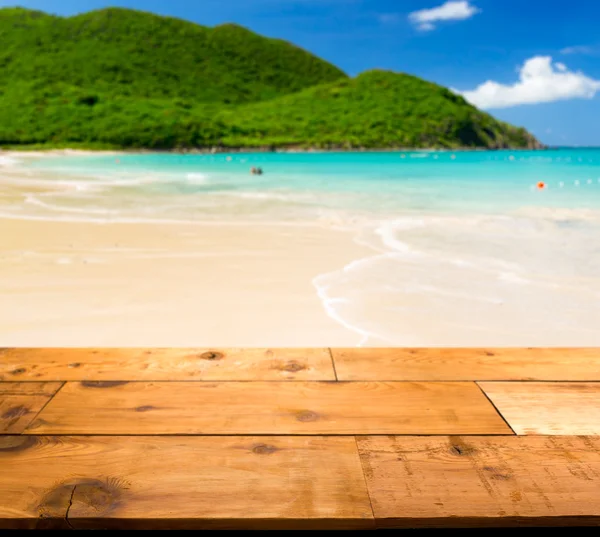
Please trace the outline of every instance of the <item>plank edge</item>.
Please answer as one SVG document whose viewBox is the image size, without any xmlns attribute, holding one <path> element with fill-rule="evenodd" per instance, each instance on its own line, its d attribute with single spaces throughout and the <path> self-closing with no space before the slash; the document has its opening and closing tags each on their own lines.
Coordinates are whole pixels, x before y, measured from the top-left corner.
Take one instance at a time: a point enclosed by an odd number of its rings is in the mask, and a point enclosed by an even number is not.
<svg viewBox="0 0 600 537">
<path fill-rule="evenodd" d="M 376 528 L 398 529 L 445 528 L 461 529 L 466 528 L 483 528 L 540 527 L 593 527 L 600 526 L 600 515 L 549 516 L 539 517 L 505 516 L 500 515 L 496 517 L 468 517 L 452 516 L 436 518 L 420 518 L 375 517 Z"/>
</svg>

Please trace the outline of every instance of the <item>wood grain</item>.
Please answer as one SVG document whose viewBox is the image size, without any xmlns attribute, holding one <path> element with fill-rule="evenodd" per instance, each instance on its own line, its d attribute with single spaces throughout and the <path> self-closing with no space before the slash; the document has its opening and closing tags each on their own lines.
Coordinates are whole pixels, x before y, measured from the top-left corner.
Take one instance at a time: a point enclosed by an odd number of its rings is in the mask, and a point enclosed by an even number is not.
<svg viewBox="0 0 600 537">
<path fill-rule="evenodd" d="M 485 382 L 479 384 L 518 435 L 600 435 L 600 383 L 507 383 Z"/>
<path fill-rule="evenodd" d="M 468 349 L 419 348 L 413 349 L 368 349 L 332 349 L 332 354 L 334 359 L 339 380 L 366 381 L 426 381 L 513 380 L 570 381 L 585 381 L 600 380 L 600 349 L 564 349 L 554 348 L 550 349 L 536 348 L 510 349 L 512 348 Z"/>
<path fill-rule="evenodd" d="M 37 395 L 44 396 L 42 395 L 50 396 L 54 395 L 63 384 L 63 382 L 0 382 L 0 396 L 7 395 Z"/>
<path fill-rule="evenodd" d="M 48 401 L 62 385 L 62 383 L 38 383 L 34 382 L 26 383 L 6 383 L 0 382 L 0 434 L 18 434 L 22 433 Z"/>
<path fill-rule="evenodd" d="M 238 380 L 336 380 L 329 349 L 216 349 L 212 348 L 164 349 L 79 349 L 9 348 L 0 351 L 0 380 L 36 380 L 93 381 L 116 380 L 132 381 L 141 380 L 151 381 L 172 380 Z"/>
<path fill-rule="evenodd" d="M 279 383 L 275 382 L 219 383 L 124 383 L 103 382 L 99 383 L 67 383 L 26 431 L 33 434 L 259 434 L 513 434 L 475 383 Z"/>
<path fill-rule="evenodd" d="M 51 527 L 96 528 L 266 528 L 285 527 L 361 528 L 373 526 L 372 514 L 354 438 L 295 437 L 0 437 L 0 527 Z"/>
<path fill-rule="evenodd" d="M 514 437 L 364 437 L 357 440 L 377 525 L 385 527 L 463 527 L 543 525 L 600 525 L 600 439 L 592 437 Z"/>
</svg>

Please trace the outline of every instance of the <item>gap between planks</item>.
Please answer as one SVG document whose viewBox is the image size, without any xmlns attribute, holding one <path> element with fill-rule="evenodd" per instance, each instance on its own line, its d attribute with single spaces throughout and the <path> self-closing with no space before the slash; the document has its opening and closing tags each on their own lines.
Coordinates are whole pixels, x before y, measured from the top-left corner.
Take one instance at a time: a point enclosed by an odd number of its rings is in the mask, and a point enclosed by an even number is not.
<svg viewBox="0 0 600 537">
<path fill-rule="evenodd" d="M 65 384 L 60 382 L 38 382 L 29 384 L 20 382 L 10 383 L 0 383 L 0 434 L 7 435 L 22 434 L 31 423 L 38 418 L 39 414 L 43 411 L 51 400 Z"/>
<path fill-rule="evenodd" d="M 48 399 L 38 412 L 29 423 L 30 424 L 34 421 L 35 421 L 48 405 L 52 400 L 62 389 L 66 384 L 66 382 L 62 382 L 62 383 L 58 388 Z"/>
<path fill-rule="evenodd" d="M 316 384 L 320 383 L 325 384 L 339 383 L 340 384 L 353 384 L 369 382 L 376 382 L 388 384 L 394 384 L 425 383 L 430 384 L 455 382 L 458 383 L 492 383 L 515 384 L 538 384 L 542 383 L 547 384 L 600 384 L 600 380 L 546 380 L 542 381 L 536 380 L 508 380 L 502 379 L 491 381 L 474 378 L 458 379 L 449 381 L 447 380 L 432 380 L 425 378 L 416 378 L 397 380 L 306 380 L 299 379 L 287 380 L 213 380 L 207 379 L 185 380 L 178 380 L 174 379 L 168 380 L 161 379 L 155 380 L 142 379 L 130 380 L 125 378 L 111 377 L 110 379 L 102 380 L 87 380 L 59 379 L 50 381 L 28 380 L 8 380 L 0 381 L 0 385 L 15 384 L 65 383 L 96 382 L 100 383 L 105 382 L 146 383 L 189 383 L 193 384 L 208 383 L 216 384 L 235 383 L 279 383 L 284 382 L 290 384 L 299 383 Z M 19 395 L 17 394 L 3 393 L 2 395 Z"/>
<path fill-rule="evenodd" d="M 506 418 L 500 411 L 497 406 L 491 398 L 486 392 L 481 385 L 477 382 L 475 382 L 475 383 L 492 406 L 495 409 L 498 414 L 504 421 L 507 426 L 511 430 L 514 435 L 517 435 L 517 433 L 513 427 L 511 425 Z"/>
<path fill-rule="evenodd" d="M 328 351 L 330 356 L 334 374 L 335 376 L 335 381 L 338 382 L 339 380 L 337 373 L 335 361 L 333 353 L 331 348 L 327 348 Z"/>
</svg>

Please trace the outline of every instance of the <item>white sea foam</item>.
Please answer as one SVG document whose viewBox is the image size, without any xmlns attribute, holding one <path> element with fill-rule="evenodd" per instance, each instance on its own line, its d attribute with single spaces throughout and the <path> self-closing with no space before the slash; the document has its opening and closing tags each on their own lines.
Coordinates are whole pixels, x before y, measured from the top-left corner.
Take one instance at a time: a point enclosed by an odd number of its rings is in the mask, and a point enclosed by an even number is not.
<svg viewBox="0 0 600 537">
<path fill-rule="evenodd" d="M 424 226 L 424 221 L 421 219 L 415 219 L 405 218 L 403 219 L 398 219 L 391 222 L 385 222 L 375 229 L 375 234 L 380 237 L 384 245 L 393 251 L 407 255 L 414 256 L 420 255 L 410 246 L 397 238 L 398 231 L 406 231 Z"/>
<path fill-rule="evenodd" d="M 66 213 L 88 214 L 95 215 L 113 215 L 118 214 L 118 211 L 106 209 L 92 208 L 64 207 L 44 202 L 34 195 L 27 195 L 25 202 L 34 205 L 38 206 L 51 211 Z"/>
<path fill-rule="evenodd" d="M 15 157 L 1 156 L 0 154 L 0 167 L 7 168 L 13 167 L 17 166 L 20 162 L 19 160 L 14 158 Z"/>
<path fill-rule="evenodd" d="M 430 228 L 431 233 L 420 233 L 427 241 L 441 231 L 446 232 L 454 228 L 459 235 L 466 230 L 478 229 L 483 225 L 500 229 L 513 220 L 507 216 L 472 215 L 465 217 L 406 217 L 377 223 L 371 222 L 371 232 L 365 231 L 355 239 L 357 243 L 370 246 L 382 253 L 353 261 L 338 271 L 319 276 L 313 283 L 328 315 L 348 329 L 360 335 L 362 345 L 373 340 L 393 342 L 403 341 L 410 334 L 402 334 L 402 327 L 384 329 L 383 333 L 372 333 L 372 322 L 362 310 L 361 302 L 372 303 L 371 293 L 397 297 L 397 311 L 404 310 L 402 297 L 410 295 L 437 297 L 459 301 L 463 304 L 476 303 L 481 307 L 494 308 L 506 304 L 501 288 L 492 285 L 493 278 L 508 284 L 522 286 L 533 283 L 518 274 L 521 268 L 518 263 L 485 256 L 475 251 L 465 258 L 456 256 L 453 250 L 422 250 L 415 238 L 403 239 L 403 233 L 410 237 L 410 232 L 425 227 Z M 463 283 L 475 281 L 480 282 L 478 291 Z M 390 330 L 397 335 L 391 340 L 385 334 Z M 380 243 L 373 242 L 372 237 L 377 237 Z M 371 240 L 363 239 L 370 234 Z"/>
<path fill-rule="evenodd" d="M 350 302 L 346 299 L 342 298 L 330 297 L 328 293 L 330 286 L 328 282 L 332 277 L 335 280 L 336 273 L 320 275 L 313 279 L 313 284 L 328 316 L 342 326 L 351 331 L 359 335 L 360 339 L 356 346 L 361 347 L 367 344 L 370 338 L 374 337 L 385 340 L 376 334 L 363 329 L 348 322 L 338 313 L 336 306 L 344 305 Z"/>
<path fill-rule="evenodd" d="M 97 193 L 102 191 L 105 189 L 101 185 L 97 184 L 93 184 L 88 181 L 54 181 L 50 184 L 53 186 L 57 186 L 66 191 L 87 192 L 92 192 Z M 48 182 L 45 183 L 48 185 Z"/>
<path fill-rule="evenodd" d="M 200 173 L 188 173 L 186 177 L 188 182 L 194 184 L 204 185 L 210 183 L 209 178 L 206 174 Z"/>
<path fill-rule="evenodd" d="M 296 201 L 300 201 L 301 197 L 287 194 L 280 194 L 269 192 L 241 192 L 239 193 L 232 193 L 231 195 L 235 197 L 244 198 L 242 199 L 261 200 L 287 201 L 291 202 Z"/>
<path fill-rule="evenodd" d="M 49 211 L 45 214 L 22 212 L 22 207 L 11 213 L 12 207 L 4 207 L 4 210 L 0 210 L 0 219 L 15 220 L 72 223 L 85 223 L 106 225 L 111 224 L 142 224 L 175 225 L 191 225 L 201 227 L 223 227 L 242 228 L 250 226 L 256 226 L 270 228 L 276 227 L 289 228 L 320 228 L 324 227 L 319 222 L 274 220 L 245 220 L 241 219 L 229 220 L 201 220 L 196 218 L 178 219 L 163 217 L 152 218 L 136 216 L 112 215 L 108 218 L 99 218 L 92 215 L 80 216 L 73 214 L 61 214 L 57 211 Z"/>
<path fill-rule="evenodd" d="M 408 218 L 375 224 L 374 234 L 379 237 L 384 247 L 384 253 L 374 255 L 370 257 L 354 260 L 338 271 L 320 275 L 313 279 L 313 284 L 328 316 L 349 330 L 358 334 L 361 338 L 357 345 L 359 347 L 367 345 L 373 339 L 386 343 L 392 343 L 387 338 L 380 334 L 366 329 L 355 322 L 348 319 L 339 311 L 344 307 L 349 308 L 356 307 L 349 298 L 331 295 L 331 289 L 345 278 L 355 275 L 360 279 L 362 274 L 366 278 L 365 282 L 369 279 L 368 274 L 377 267 L 378 263 L 382 261 L 391 260 L 401 263 L 407 256 L 411 257 L 419 255 L 409 245 L 397 239 L 395 235 L 399 231 L 412 229 L 420 227 L 425 224 L 421 220 Z M 368 244 L 368 241 L 362 240 L 358 234 L 354 241 L 360 244 Z M 371 244 L 374 249 L 379 250 L 377 245 Z"/>
</svg>

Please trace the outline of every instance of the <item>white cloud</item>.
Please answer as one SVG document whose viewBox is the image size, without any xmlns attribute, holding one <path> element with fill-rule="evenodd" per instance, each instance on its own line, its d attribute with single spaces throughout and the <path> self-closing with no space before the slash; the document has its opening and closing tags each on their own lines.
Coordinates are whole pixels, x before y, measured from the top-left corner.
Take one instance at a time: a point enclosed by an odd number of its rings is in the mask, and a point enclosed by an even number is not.
<svg viewBox="0 0 600 537">
<path fill-rule="evenodd" d="M 429 9 L 425 9 L 413 12 L 409 14 L 409 20 L 418 27 L 421 31 L 429 31 L 435 29 L 435 23 L 440 21 L 463 20 L 470 18 L 481 11 L 480 9 L 471 4 L 469 0 L 450 0 L 438 7 Z"/>
<path fill-rule="evenodd" d="M 550 56 L 537 56 L 527 60 L 520 70 L 519 80 L 510 86 L 491 81 L 487 81 L 471 91 L 457 92 L 474 105 L 484 109 L 503 108 L 526 104 L 533 104 L 580 98 L 592 99 L 600 89 L 600 81 L 589 77 L 580 71 L 571 71 L 562 63 L 553 64 Z"/>
<path fill-rule="evenodd" d="M 587 55 L 594 54 L 595 50 L 593 47 L 585 46 L 573 46 L 571 47 L 567 47 L 561 50 L 561 54 L 567 55 L 576 54 L 585 54 Z"/>
</svg>

